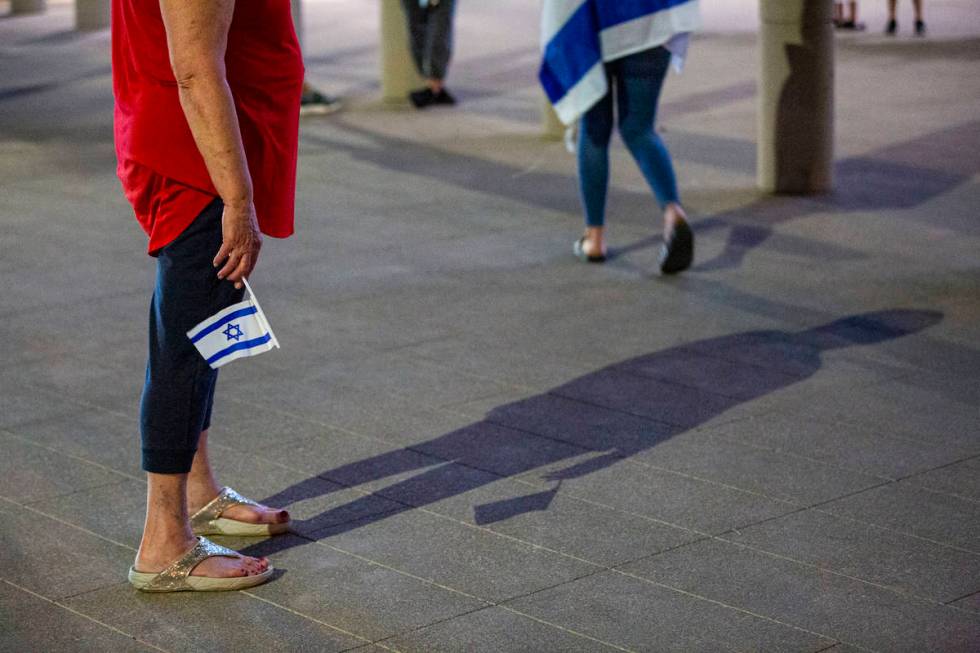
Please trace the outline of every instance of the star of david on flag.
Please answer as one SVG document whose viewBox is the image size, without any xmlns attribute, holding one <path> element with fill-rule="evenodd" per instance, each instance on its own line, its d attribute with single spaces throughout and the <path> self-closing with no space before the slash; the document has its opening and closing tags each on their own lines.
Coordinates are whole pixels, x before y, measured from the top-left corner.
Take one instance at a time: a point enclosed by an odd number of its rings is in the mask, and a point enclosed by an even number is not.
<svg viewBox="0 0 980 653">
<path fill-rule="evenodd" d="M 209 365 L 215 369 L 240 358 L 254 356 L 280 346 L 247 280 L 244 280 L 247 292 L 245 300 L 230 306 L 203 321 L 188 332 L 187 335 Z"/>
</svg>

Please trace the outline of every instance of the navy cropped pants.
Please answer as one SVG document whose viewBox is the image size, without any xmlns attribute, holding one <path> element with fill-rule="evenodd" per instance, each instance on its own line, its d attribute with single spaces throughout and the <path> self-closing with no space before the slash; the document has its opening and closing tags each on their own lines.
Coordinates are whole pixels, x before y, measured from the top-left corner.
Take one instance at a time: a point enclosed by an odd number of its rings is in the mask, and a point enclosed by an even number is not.
<svg viewBox="0 0 980 653">
<path fill-rule="evenodd" d="M 199 214 L 191 225 L 172 242 L 160 250 L 157 257 L 157 278 L 149 314 L 149 351 L 140 415 L 143 469 L 148 472 L 170 474 L 189 473 L 201 432 L 209 427 L 218 372 L 208 365 L 186 335 L 187 331 L 223 308 L 243 300 L 244 290 L 236 289 L 232 282 L 218 279 L 213 260 L 221 245 L 223 203 L 217 198 Z"/>
</svg>

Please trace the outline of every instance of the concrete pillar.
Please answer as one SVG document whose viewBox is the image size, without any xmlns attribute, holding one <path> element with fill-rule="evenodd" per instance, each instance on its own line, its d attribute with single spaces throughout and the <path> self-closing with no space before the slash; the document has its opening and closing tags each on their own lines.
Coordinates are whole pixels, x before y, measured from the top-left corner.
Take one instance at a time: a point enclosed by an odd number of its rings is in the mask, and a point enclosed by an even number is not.
<svg viewBox="0 0 980 653">
<path fill-rule="evenodd" d="M 75 0 L 76 29 L 82 31 L 100 30 L 109 27 L 110 23 L 111 4 L 111 0 Z"/>
<path fill-rule="evenodd" d="M 559 119 L 550 101 L 547 96 L 542 94 L 541 106 L 542 114 L 542 137 L 548 140 L 559 140 L 563 139 L 566 129 Z"/>
<path fill-rule="evenodd" d="M 834 35 L 832 25 L 832 3 L 828 0 L 760 0 L 760 21 L 759 44 L 760 56 L 757 181 L 760 188 L 768 192 L 805 194 L 830 191 L 833 183 L 834 127 Z"/>
<path fill-rule="evenodd" d="M 46 10 L 46 0 L 12 0 L 11 7 L 11 14 L 16 15 L 42 13 Z"/>
<path fill-rule="evenodd" d="M 382 94 L 384 102 L 393 103 L 404 103 L 409 92 L 424 86 L 424 81 L 418 73 L 413 62 L 408 39 L 407 22 L 402 5 L 401 0 L 381 0 L 381 39 L 380 50 Z"/>
</svg>

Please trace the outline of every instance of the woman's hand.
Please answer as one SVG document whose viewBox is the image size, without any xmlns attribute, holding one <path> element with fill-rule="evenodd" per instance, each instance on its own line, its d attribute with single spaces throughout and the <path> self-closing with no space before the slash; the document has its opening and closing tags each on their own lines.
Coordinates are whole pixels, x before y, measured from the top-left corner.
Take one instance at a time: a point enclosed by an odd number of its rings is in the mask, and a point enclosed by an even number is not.
<svg viewBox="0 0 980 653">
<path fill-rule="evenodd" d="M 222 244 L 213 262 L 215 267 L 222 266 L 217 275 L 221 279 L 226 279 L 234 283 L 237 289 L 243 288 L 243 279 L 251 274 L 257 262 L 262 243 L 262 238 L 258 225 L 254 205 L 250 200 L 236 205 L 225 204 L 222 219 Z"/>
</svg>

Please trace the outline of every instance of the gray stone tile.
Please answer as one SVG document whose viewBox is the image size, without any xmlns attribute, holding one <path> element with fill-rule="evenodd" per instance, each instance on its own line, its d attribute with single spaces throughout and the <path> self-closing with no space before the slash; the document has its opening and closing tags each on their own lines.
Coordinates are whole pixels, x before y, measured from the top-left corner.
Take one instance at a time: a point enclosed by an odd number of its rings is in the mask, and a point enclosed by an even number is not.
<svg viewBox="0 0 980 653">
<path fill-rule="evenodd" d="M 568 462 L 546 466 L 522 475 L 520 479 L 539 485 L 542 490 L 554 488 L 554 480 L 561 480 L 563 492 L 621 510 L 664 521 L 680 527 L 708 533 L 718 533 L 797 510 L 797 504 L 782 501 L 672 472 L 626 463 L 605 454 L 587 454 Z"/>
<path fill-rule="evenodd" d="M 68 600 L 67 604 L 75 610 L 130 633 L 149 643 L 168 651 L 230 650 L 297 651 L 342 651 L 364 642 L 351 634 L 304 617 L 243 592 L 154 594 L 137 592 L 127 582 Z"/>
<path fill-rule="evenodd" d="M 136 414 L 144 380 L 143 371 L 136 371 L 128 375 L 87 359 L 72 357 L 62 357 L 37 363 L 16 369 L 8 368 L 0 369 L 0 379 L 5 385 L 9 383 L 23 383 L 43 394 L 51 396 L 53 400 L 82 407 L 98 407 L 124 414 Z"/>
<path fill-rule="evenodd" d="M 911 477 L 908 482 L 918 485 L 931 490 L 956 495 L 980 502 L 980 457 L 975 457 Z"/>
<path fill-rule="evenodd" d="M 0 496 L 22 503 L 40 500 L 104 485 L 117 483 L 124 478 L 101 467 L 74 459 L 53 450 L 30 444 L 22 439 L 0 432 L 0 441 L 4 448 L 4 454 L 0 459 Z"/>
<path fill-rule="evenodd" d="M 4 624 L 0 632 L 0 651 L 43 651 L 53 653 L 101 653 L 105 651 L 142 652 L 157 650 L 139 641 L 135 641 L 124 632 L 115 631 L 61 607 L 0 581 L 0 614 L 4 615 Z M 57 624 L 57 627 L 38 627 L 43 624 Z"/>
<path fill-rule="evenodd" d="M 494 602 L 569 580 L 596 569 L 596 565 L 556 554 L 531 545 L 495 535 L 454 521 L 423 512 L 407 508 L 390 514 L 368 517 L 363 520 L 324 529 L 315 534 L 316 538 L 331 545 L 381 563 Z"/>
<path fill-rule="evenodd" d="M 4 567 L 3 578 L 48 598 L 57 599 L 107 586 L 125 579 L 125 575 L 136 552 L 34 511 L 20 508 L 6 502 L 0 502 L 0 558 Z"/>
<path fill-rule="evenodd" d="M 34 502 L 31 506 L 45 513 L 79 526 L 113 540 L 133 547 L 132 558 L 141 538 L 146 511 L 146 484 L 133 479 L 122 479 L 118 482 Z"/>
<path fill-rule="evenodd" d="M 62 416 L 78 411 L 78 407 L 73 405 L 65 405 L 52 396 L 40 394 L 36 391 L 18 384 L 4 383 L 3 390 L 0 394 L 0 428 L 12 428 L 24 423 L 28 423 L 56 416 Z"/>
<path fill-rule="evenodd" d="M 277 579 L 253 590 L 254 594 L 301 613 L 372 640 L 380 640 L 395 634 L 450 618 L 486 606 L 485 602 L 425 580 L 402 573 L 385 565 L 342 553 L 330 547 L 293 536 L 282 536 L 245 552 L 269 555 L 275 566 L 285 572 Z"/>
<path fill-rule="evenodd" d="M 522 613 L 630 650 L 643 651 L 674 651 L 678 652 L 732 650 L 818 652 L 833 644 L 833 640 L 748 614 L 742 611 L 610 570 L 509 602 L 508 606 Z"/>
<path fill-rule="evenodd" d="M 947 603 L 980 587 L 980 555 L 966 552 L 813 510 L 788 515 L 726 535 L 725 539 L 751 546 L 809 564 L 858 578 L 941 603 Z"/>
<path fill-rule="evenodd" d="M 980 553 L 980 503 L 944 494 L 924 490 L 911 483 L 903 481 L 872 489 L 853 496 L 840 499 L 821 506 L 821 510 L 936 541 Z"/>
<path fill-rule="evenodd" d="M 880 484 L 881 478 L 843 469 L 836 466 L 807 460 L 794 456 L 746 445 L 728 438 L 714 437 L 695 437 L 691 434 L 683 434 L 633 456 L 637 461 L 777 498 L 806 505 L 820 502 Z"/>
<path fill-rule="evenodd" d="M 104 466 L 131 477 L 142 477 L 141 456 L 138 416 L 135 412 L 129 417 L 100 409 L 79 411 L 71 414 L 34 422 L 10 430 L 17 435 L 71 456 L 76 456 L 84 460 Z"/>
<path fill-rule="evenodd" d="M 879 427 L 825 421 L 806 414 L 773 412 L 745 420 L 723 424 L 710 431 L 721 437 L 731 437 L 755 445 L 792 453 L 865 473 L 894 479 L 904 477 L 949 463 L 980 451 L 980 442 L 961 440 L 943 443 L 929 442 L 882 432 Z"/>
<path fill-rule="evenodd" d="M 934 603 L 826 572 L 717 540 L 697 543 L 625 566 L 624 571 L 806 629 L 847 644 L 883 651 L 919 651 L 924 650 L 969 651 L 980 636 L 980 618 Z"/>
<path fill-rule="evenodd" d="M 528 618 L 501 607 L 494 607 L 484 609 L 381 642 L 405 653 L 434 653 L 446 651 L 465 651 L 473 653 L 506 651 L 510 653 L 536 653 L 547 650 L 574 653 L 618 650 L 597 641 Z"/>
</svg>

